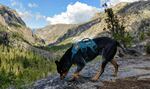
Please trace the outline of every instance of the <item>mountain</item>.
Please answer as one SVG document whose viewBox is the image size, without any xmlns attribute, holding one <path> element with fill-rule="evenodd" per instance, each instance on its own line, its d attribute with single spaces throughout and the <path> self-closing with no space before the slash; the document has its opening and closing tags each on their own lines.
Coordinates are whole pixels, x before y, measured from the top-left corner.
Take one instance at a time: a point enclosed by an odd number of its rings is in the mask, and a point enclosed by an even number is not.
<svg viewBox="0 0 150 89">
<path fill-rule="evenodd" d="M 30 28 L 26 27 L 26 26 L 25 22 L 24 22 L 16 11 L 6 6 L 0 5 L 0 22 L 1 32 L 5 31 L 6 32 L 10 35 L 9 36 L 17 38 L 18 36 L 18 38 L 23 40 L 31 44 L 35 43 L 35 39 L 32 32 Z M 6 29 L 1 29 L 4 28 Z"/>
<path fill-rule="evenodd" d="M 16 11 L 6 6 L 0 5 L 0 84 L 0 89 L 6 89 L 8 88 L 13 89 L 21 89 L 22 87 L 23 86 L 43 77 L 48 75 L 48 74 L 52 73 L 52 69 L 54 69 L 54 63 L 50 60 L 54 59 L 54 56 L 52 52 L 48 51 L 45 50 L 39 47 L 37 49 L 36 44 L 37 44 L 41 43 L 39 38 L 36 37 L 33 33 L 31 29 L 26 26 L 25 22 L 24 22 Z"/>
<path fill-rule="evenodd" d="M 56 44 L 70 37 L 74 37 L 74 36 L 78 35 L 91 27 L 96 24 L 100 22 L 100 20 L 101 19 L 97 18 L 93 20 L 79 25 L 80 24 L 76 25 L 78 24 L 62 24 L 50 25 L 44 28 L 40 29 L 39 29 L 35 32 L 36 36 L 41 38 L 45 40 L 46 44 Z"/>
<path fill-rule="evenodd" d="M 54 25 L 50 25 L 43 28 L 39 29 L 35 31 L 36 36 L 45 40 L 46 44 L 54 43 L 56 40 L 57 42 L 57 40 L 59 37 L 64 35 L 69 29 L 76 28 L 77 25 L 69 24 L 58 24 Z"/>
<path fill-rule="evenodd" d="M 92 37 L 103 36 L 105 35 L 103 29 L 107 26 L 105 21 L 106 17 L 106 14 L 104 12 L 98 13 L 90 20 L 91 21 L 78 25 L 75 26 L 75 27 L 68 29 L 69 28 L 63 30 L 63 29 L 60 30 L 64 32 L 60 34 L 59 35 L 59 30 L 57 34 L 58 34 L 57 37 L 55 37 L 56 35 L 50 32 L 57 32 L 55 29 L 55 31 L 50 27 L 52 27 L 51 25 L 46 27 L 47 30 L 43 30 L 43 28 L 39 30 L 38 35 L 40 35 L 40 38 L 42 35 L 46 37 L 43 37 L 43 38 L 47 43 L 48 44 L 66 44 L 72 42 L 74 42 L 87 37 L 94 38 Z M 124 25 L 126 30 L 131 32 L 135 37 L 138 35 L 138 31 L 144 30 L 148 30 L 150 22 L 149 23 L 150 17 L 150 1 L 138 1 L 140 2 L 126 3 L 120 3 L 113 7 L 114 12 L 116 15 L 124 18 Z M 56 24 L 55 26 L 58 27 L 60 26 Z M 50 42 L 48 41 L 50 38 L 51 40 Z M 54 37 L 55 39 L 52 38 L 50 37 Z M 46 36 L 47 34 L 49 36 Z"/>
<path fill-rule="evenodd" d="M 34 47 L 35 46 L 40 45 L 44 43 L 41 38 L 36 37 L 33 33 L 31 29 L 26 26 L 25 22 L 24 22 L 16 11 L 6 6 L 2 5 L 0 5 L 0 47 L 3 42 L 4 35 L 2 34 L 7 33 L 8 35 L 9 45 L 15 48 L 17 47 L 18 51 L 20 49 L 28 50 L 27 51 L 33 52 L 48 59 L 52 58 L 52 53 L 48 51 L 44 50 L 43 49 Z"/>
</svg>

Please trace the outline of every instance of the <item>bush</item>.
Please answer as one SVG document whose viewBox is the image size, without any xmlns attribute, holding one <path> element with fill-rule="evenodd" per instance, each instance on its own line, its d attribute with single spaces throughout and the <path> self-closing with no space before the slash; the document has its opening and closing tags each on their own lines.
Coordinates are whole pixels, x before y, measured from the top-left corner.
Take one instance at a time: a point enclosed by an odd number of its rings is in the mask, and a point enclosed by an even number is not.
<svg viewBox="0 0 150 89">
<path fill-rule="evenodd" d="M 108 29 L 111 36 L 112 37 L 116 40 L 124 45 L 125 47 L 130 46 L 131 46 L 131 44 L 133 40 L 133 38 L 131 34 L 125 30 L 125 27 L 123 23 L 124 23 L 124 21 L 123 17 L 118 17 L 120 16 L 115 15 L 112 8 L 109 8 L 105 9 L 105 11 L 106 15 L 107 13 L 107 18 L 105 20 L 107 24 L 107 29 Z"/>
<path fill-rule="evenodd" d="M 146 33 L 142 32 L 139 34 L 139 38 L 141 41 L 145 39 L 145 34 Z"/>
</svg>

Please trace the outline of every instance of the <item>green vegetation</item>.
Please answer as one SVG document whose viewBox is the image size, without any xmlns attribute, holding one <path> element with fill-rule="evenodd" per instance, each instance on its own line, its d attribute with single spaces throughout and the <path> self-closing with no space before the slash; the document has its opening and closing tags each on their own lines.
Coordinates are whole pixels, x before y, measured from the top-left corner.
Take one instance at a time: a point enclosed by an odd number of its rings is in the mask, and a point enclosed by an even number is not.
<svg viewBox="0 0 150 89">
<path fill-rule="evenodd" d="M 71 48 L 71 45 L 73 44 L 69 43 L 67 44 L 61 45 L 63 44 L 59 45 L 47 46 L 44 47 L 36 46 L 33 47 L 44 49 L 43 50 L 51 51 L 49 52 L 54 52 L 55 54 L 59 54 L 60 50 L 62 55 L 64 52 L 62 51 L 66 51 L 70 46 Z"/>
<path fill-rule="evenodd" d="M 8 30 L 8 28 L 0 24 L 0 33 L 4 32 Z"/>
<path fill-rule="evenodd" d="M 140 42 L 141 41 L 145 39 L 145 33 L 144 32 L 140 32 L 139 37 Z"/>
<path fill-rule="evenodd" d="M 60 59 L 65 52 L 69 47 L 71 47 L 72 44 L 71 43 L 67 43 L 69 44 L 61 45 L 50 46 L 42 47 L 42 50 L 43 49 L 54 53 L 55 56 L 54 56 L 53 60 L 58 59 L 56 60 L 60 60 Z M 37 48 L 41 48 L 41 47 L 37 47 L 36 45 Z"/>
<path fill-rule="evenodd" d="M 72 44 L 68 43 L 70 44 L 60 45 L 59 45 L 48 47 L 49 51 L 57 52 L 57 51 L 66 49 L 70 47 L 71 47 Z"/>
<path fill-rule="evenodd" d="M 27 40 L 25 40 L 23 36 L 20 34 L 16 32 L 12 32 L 9 38 L 15 39 L 19 41 L 19 40 L 27 43 L 30 44 Z"/>
<path fill-rule="evenodd" d="M 55 66 L 54 62 L 44 58 L 32 52 L 23 50 L 24 49 L 13 48 L 9 48 L 9 51 L 5 49 L 7 48 L 5 46 L 4 50 L 0 50 L 0 88 L 3 89 L 7 88 L 11 86 L 13 86 L 17 88 L 22 88 L 22 84 L 23 85 L 29 84 L 38 79 L 42 78 L 46 76 L 50 73 L 54 73 L 56 69 L 55 70 Z M 3 49 L 3 46 L 0 46 L 0 49 Z"/>
<path fill-rule="evenodd" d="M 22 27 L 21 24 L 17 23 L 11 23 L 8 25 L 13 26 L 17 28 L 21 28 Z"/>
<path fill-rule="evenodd" d="M 115 39 L 120 42 L 126 47 L 127 46 L 131 46 L 132 40 L 133 38 L 130 33 L 126 31 L 124 26 L 123 23 L 124 23 L 123 20 L 124 22 L 123 18 L 119 17 L 116 15 L 114 13 L 112 9 L 113 8 L 107 8 L 105 11 L 106 15 L 107 13 L 107 18 L 105 19 L 107 24 L 107 27 L 109 30 L 110 35 Z"/>
<path fill-rule="evenodd" d="M 1 34 L 2 33 L 8 30 L 7 29 L 4 25 L 3 27 L 0 23 L 0 43 L 1 45 L 2 41 L 3 38 Z"/>
</svg>

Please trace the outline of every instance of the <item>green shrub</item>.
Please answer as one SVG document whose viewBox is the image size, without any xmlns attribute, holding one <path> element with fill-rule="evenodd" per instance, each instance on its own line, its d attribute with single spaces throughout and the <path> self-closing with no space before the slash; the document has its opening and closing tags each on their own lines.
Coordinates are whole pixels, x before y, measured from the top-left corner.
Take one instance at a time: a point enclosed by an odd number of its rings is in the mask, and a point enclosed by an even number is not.
<svg viewBox="0 0 150 89">
<path fill-rule="evenodd" d="M 106 9 L 105 10 L 106 15 L 107 13 L 107 18 L 105 20 L 107 24 L 107 28 L 109 31 L 109 33 L 111 36 L 113 38 L 119 42 L 120 42 L 125 46 L 131 46 L 131 44 L 133 40 L 133 38 L 131 34 L 125 30 L 125 27 L 123 23 L 124 23 L 124 18 L 122 17 L 123 18 L 116 16 L 118 15 L 115 15 L 112 8 L 108 8 Z"/>
<path fill-rule="evenodd" d="M 139 38 L 141 41 L 145 39 L 145 34 L 146 33 L 142 32 L 139 34 Z"/>
</svg>

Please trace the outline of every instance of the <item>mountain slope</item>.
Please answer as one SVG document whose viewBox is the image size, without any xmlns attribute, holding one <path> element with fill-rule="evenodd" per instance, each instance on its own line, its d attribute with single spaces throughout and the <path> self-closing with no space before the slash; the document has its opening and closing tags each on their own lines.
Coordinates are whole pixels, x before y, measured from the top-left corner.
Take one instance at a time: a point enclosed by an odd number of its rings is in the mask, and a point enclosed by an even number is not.
<svg viewBox="0 0 150 89">
<path fill-rule="evenodd" d="M 59 24 L 55 25 L 50 25 L 43 28 L 39 29 L 35 31 L 36 36 L 45 40 L 46 44 L 48 44 L 56 42 L 59 37 L 64 35 L 68 30 L 76 27 L 78 25 L 68 24 Z"/>
<path fill-rule="evenodd" d="M 29 29 L 21 18 L 16 11 L 11 9 L 8 7 L 1 5 L 0 6 L 0 24 L 1 28 L 4 27 L 8 30 L 2 30 L 6 32 L 11 36 L 15 36 L 14 35 L 19 38 L 22 37 L 20 38 L 27 42 L 32 44 L 35 43 L 35 38 L 33 36 L 31 29 Z"/>
<path fill-rule="evenodd" d="M 40 38 L 37 38 L 33 33 L 31 29 L 27 27 L 25 23 L 21 18 L 16 11 L 6 6 L 0 5 L 0 45 L 3 44 L 4 40 L 4 34 L 7 33 L 8 35 L 9 44 L 10 46 L 15 48 L 16 47 L 17 47 L 19 51 L 19 49 L 23 49 L 29 51 L 34 52 L 39 55 L 45 57 L 43 58 L 51 59 L 52 57 L 52 53 L 48 51 L 38 48 L 34 47 L 35 45 L 40 43 L 40 44 L 42 43 Z"/>
</svg>

